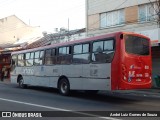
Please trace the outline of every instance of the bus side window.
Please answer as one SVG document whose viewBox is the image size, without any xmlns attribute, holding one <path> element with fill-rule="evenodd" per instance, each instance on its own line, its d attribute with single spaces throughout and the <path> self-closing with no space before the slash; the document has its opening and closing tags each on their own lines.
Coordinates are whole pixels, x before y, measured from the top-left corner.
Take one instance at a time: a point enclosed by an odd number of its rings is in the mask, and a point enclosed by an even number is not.
<svg viewBox="0 0 160 120">
<path fill-rule="evenodd" d="M 26 55 L 25 62 L 26 66 L 30 66 L 29 65 L 30 53 L 26 53 Z"/>
<path fill-rule="evenodd" d="M 24 56 L 26 55 L 22 54 L 19 54 L 18 57 L 18 66 L 21 67 L 25 65 L 25 57 Z"/>
<path fill-rule="evenodd" d="M 83 63 L 86 64 L 84 63 L 89 63 L 90 61 L 90 51 L 89 53 L 90 44 L 88 43 L 84 43 L 86 44 L 75 45 L 73 48 L 73 63 L 81 63 L 79 64 Z"/>
<path fill-rule="evenodd" d="M 12 66 L 16 66 L 17 64 L 17 55 L 13 55 L 11 61 Z"/>
<path fill-rule="evenodd" d="M 39 62 L 40 60 L 40 65 L 44 64 L 44 51 L 40 51 L 40 55 Z"/>
<path fill-rule="evenodd" d="M 34 64 L 35 66 L 40 65 L 40 51 L 37 51 L 33 54 L 35 54 L 34 57 Z"/>
<path fill-rule="evenodd" d="M 95 62 L 107 63 L 111 62 L 112 59 L 114 54 L 114 41 L 112 40 L 105 40 L 96 42 L 93 43 L 92 54 L 92 61 Z"/>
<path fill-rule="evenodd" d="M 26 53 L 26 57 L 25 60 L 26 66 L 33 66 L 34 53 L 35 52 L 30 52 L 32 53 Z"/>
<path fill-rule="evenodd" d="M 53 48 L 52 51 L 52 63 L 55 64 L 56 64 L 56 48 Z"/>
<path fill-rule="evenodd" d="M 72 60 L 71 51 L 72 51 L 71 48 L 73 47 L 70 46 L 66 46 L 68 47 L 60 47 L 58 50 L 57 63 L 60 64 L 70 64 Z"/>
<path fill-rule="evenodd" d="M 45 50 L 45 64 L 48 65 L 52 64 L 52 49 L 49 49 Z"/>
</svg>

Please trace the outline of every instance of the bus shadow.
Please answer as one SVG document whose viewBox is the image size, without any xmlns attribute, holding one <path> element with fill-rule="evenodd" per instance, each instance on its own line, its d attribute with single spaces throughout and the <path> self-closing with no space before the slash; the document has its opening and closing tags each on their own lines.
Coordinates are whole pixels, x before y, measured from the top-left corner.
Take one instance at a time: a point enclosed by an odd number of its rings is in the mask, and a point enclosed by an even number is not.
<svg viewBox="0 0 160 120">
<path fill-rule="evenodd" d="M 28 89 L 42 92 L 46 93 L 50 93 L 59 94 L 59 93 L 58 89 L 51 88 L 47 87 L 35 86 L 26 86 L 28 87 L 24 89 Z"/>
<path fill-rule="evenodd" d="M 100 93 L 94 94 L 90 94 L 80 91 L 74 91 L 76 92 L 71 92 L 73 93 L 69 96 L 74 97 L 81 99 L 94 100 L 94 101 L 105 102 L 115 104 L 128 104 L 142 101 L 143 100 L 137 99 L 135 99 L 134 96 L 132 97 L 117 93 L 110 92 L 104 93 L 98 92 Z"/>
<path fill-rule="evenodd" d="M 101 102 L 105 102 L 115 104 L 131 104 L 133 103 L 143 101 L 140 99 L 138 99 L 134 96 L 128 96 L 123 94 L 112 92 L 102 93 L 100 92 L 96 94 L 93 94 L 85 93 L 85 91 L 70 91 L 72 92 L 68 95 L 70 96 L 64 96 L 60 95 L 59 91 L 58 90 L 58 89 L 44 87 L 30 86 L 26 89 L 29 89 L 43 92 L 48 93 L 49 93 L 60 96 L 65 97 L 72 98 L 76 98 L 85 100 L 89 100 Z"/>
</svg>

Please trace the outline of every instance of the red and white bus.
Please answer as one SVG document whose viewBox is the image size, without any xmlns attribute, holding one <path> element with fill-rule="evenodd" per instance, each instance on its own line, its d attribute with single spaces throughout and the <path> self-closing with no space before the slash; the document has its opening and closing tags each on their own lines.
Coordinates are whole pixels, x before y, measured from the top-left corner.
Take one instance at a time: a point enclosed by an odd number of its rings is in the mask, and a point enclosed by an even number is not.
<svg viewBox="0 0 160 120">
<path fill-rule="evenodd" d="M 98 36 L 69 42 L 56 44 L 51 45 L 32 49 L 15 52 L 12 53 L 12 62 L 11 83 L 19 83 L 19 86 L 23 88 L 28 85 L 49 87 L 58 88 L 61 94 L 68 95 L 70 90 L 82 90 L 91 91 L 95 92 L 99 90 L 121 90 L 140 89 L 151 88 L 151 73 L 152 69 L 151 62 L 151 46 L 149 38 L 139 34 L 127 32 L 118 32 L 114 33 Z"/>
</svg>

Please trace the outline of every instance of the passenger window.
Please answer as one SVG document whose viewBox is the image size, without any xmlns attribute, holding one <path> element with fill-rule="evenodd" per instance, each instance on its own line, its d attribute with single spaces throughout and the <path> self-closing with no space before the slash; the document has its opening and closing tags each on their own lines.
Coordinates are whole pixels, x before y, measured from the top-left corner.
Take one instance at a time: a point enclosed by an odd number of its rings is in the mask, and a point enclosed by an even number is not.
<svg viewBox="0 0 160 120">
<path fill-rule="evenodd" d="M 12 57 L 12 61 L 11 62 L 13 66 L 16 66 L 17 64 L 17 55 L 13 55 Z"/>
<path fill-rule="evenodd" d="M 102 52 L 103 50 L 103 41 L 99 41 L 101 42 L 94 42 L 93 45 L 93 52 Z"/>
<path fill-rule="evenodd" d="M 71 50 L 72 52 L 71 47 L 72 46 L 68 46 L 66 47 L 60 47 L 58 52 L 57 63 L 60 64 L 70 64 L 72 61 Z"/>
<path fill-rule="evenodd" d="M 36 52 L 35 53 L 35 58 L 39 58 L 40 54 L 40 52 L 38 51 Z"/>
<path fill-rule="evenodd" d="M 33 61 L 34 53 L 33 52 L 31 53 L 27 53 L 25 54 L 26 56 L 25 62 L 26 66 L 33 66 Z"/>
<path fill-rule="evenodd" d="M 24 59 L 25 61 L 25 57 L 24 54 L 19 54 L 18 57 L 18 66 L 23 67 L 21 66 L 25 66 Z"/>
<path fill-rule="evenodd" d="M 26 59 L 29 59 L 30 57 L 30 53 L 26 53 Z"/>
<path fill-rule="evenodd" d="M 74 54 L 82 53 L 82 45 L 75 45 L 74 48 Z"/>
<path fill-rule="evenodd" d="M 45 52 L 45 64 L 47 65 L 56 64 L 57 59 L 56 61 L 57 57 L 56 56 L 56 48 L 52 48 L 54 49 L 47 49 Z"/>
<path fill-rule="evenodd" d="M 37 51 L 36 53 L 35 51 L 34 61 L 34 65 L 38 66 L 36 65 L 42 65 L 43 63 L 43 58 L 42 60 L 43 56 L 43 51 Z"/>
<path fill-rule="evenodd" d="M 104 50 L 113 50 L 114 45 L 113 44 L 113 40 L 108 40 L 110 41 L 104 41 Z"/>
<path fill-rule="evenodd" d="M 34 52 L 31 52 L 30 59 L 33 59 L 34 57 Z"/>
<path fill-rule="evenodd" d="M 61 47 L 63 48 L 59 48 L 59 55 L 65 55 L 67 52 L 66 47 Z"/>
<path fill-rule="evenodd" d="M 73 63 L 80 64 L 85 64 L 90 62 L 90 58 L 89 47 L 90 49 L 89 44 L 79 44 L 81 45 L 75 45 L 74 48 L 73 52 L 74 50 L 73 59 Z"/>
<path fill-rule="evenodd" d="M 47 49 L 45 52 L 45 64 L 48 65 L 52 64 L 52 49 Z"/>
<path fill-rule="evenodd" d="M 88 53 L 89 51 L 89 44 L 83 44 L 83 53 Z"/>
<path fill-rule="evenodd" d="M 41 51 L 40 54 L 40 58 L 43 59 L 44 55 L 44 51 Z"/>
<path fill-rule="evenodd" d="M 114 40 L 110 39 L 112 40 L 102 40 L 97 42 L 93 42 L 92 55 L 92 60 L 93 62 L 108 63 L 112 61 L 114 54 Z"/>
</svg>

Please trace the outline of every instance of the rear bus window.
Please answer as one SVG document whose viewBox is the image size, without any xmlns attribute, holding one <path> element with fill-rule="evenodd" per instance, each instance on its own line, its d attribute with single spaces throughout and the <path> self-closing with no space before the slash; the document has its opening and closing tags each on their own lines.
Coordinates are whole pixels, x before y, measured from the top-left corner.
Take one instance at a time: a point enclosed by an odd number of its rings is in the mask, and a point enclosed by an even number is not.
<svg viewBox="0 0 160 120">
<path fill-rule="evenodd" d="M 144 55 L 149 55 L 149 40 L 146 39 L 141 37 L 129 35 L 125 35 L 124 40 L 125 38 L 125 51 L 129 54 Z"/>
</svg>

